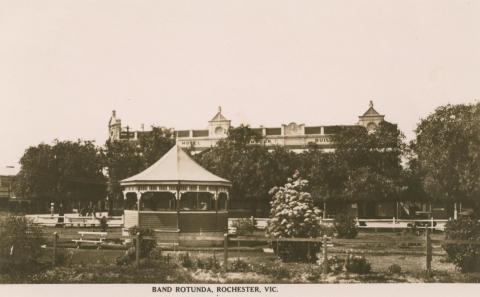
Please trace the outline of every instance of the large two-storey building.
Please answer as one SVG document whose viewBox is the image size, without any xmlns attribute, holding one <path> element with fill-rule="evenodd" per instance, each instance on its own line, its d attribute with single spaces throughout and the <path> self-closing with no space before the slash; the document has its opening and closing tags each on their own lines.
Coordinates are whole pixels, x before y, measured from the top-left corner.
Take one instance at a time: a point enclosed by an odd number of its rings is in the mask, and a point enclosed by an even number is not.
<svg viewBox="0 0 480 297">
<path fill-rule="evenodd" d="M 347 125 L 309 126 L 293 122 L 275 127 L 252 127 L 252 129 L 262 135 L 262 141 L 265 146 L 283 146 L 295 152 L 300 152 L 308 148 L 309 144 L 317 144 L 319 148 L 325 151 L 330 151 L 334 149 L 331 137 L 337 131 L 340 126 L 345 126 Z M 183 148 L 191 149 L 195 153 L 200 152 L 216 145 L 219 140 L 227 137 L 228 131 L 232 126 L 231 121 L 224 116 L 220 107 L 218 111 L 213 118 L 209 121 L 205 129 L 178 130 L 174 131 L 177 145 Z M 149 131 L 145 131 L 143 127 L 139 130 L 132 129 L 128 126 L 122 126 L 121 119 L 117 118 L 116 112 L 113 111 L 108 125 L 109 139 L 113 141 L 125 140 L 134 141 Z M 370 131 L 374 131 L 380 122 L 384 121 L 384 116 L 379 113 L 374 109 L 372 100 L 367 111 L 362 115 L 358 117 L 358 121 L 356 125 L 364 126 Z"/>
</svg>

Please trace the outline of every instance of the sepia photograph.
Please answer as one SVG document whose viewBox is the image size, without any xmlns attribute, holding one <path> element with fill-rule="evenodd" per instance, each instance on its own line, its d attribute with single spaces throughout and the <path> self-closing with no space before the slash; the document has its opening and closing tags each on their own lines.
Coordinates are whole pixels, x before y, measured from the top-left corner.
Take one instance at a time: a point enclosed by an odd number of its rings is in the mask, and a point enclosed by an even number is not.
<svg viewBox="0 0 480 297">
<path fill-rule="evenodd" d="M 267 295 L 272 296 L 386 296 L 451 296 L 461 291 L 464 297 L 480 289 L 480 269 L 480 1 L 468 0 L 317 0 L 175 0 L 76 0 L 0 0 L 0 285 L 0 296 L 151 296 L 160 295 L 219 296 Z"/>
</svg>

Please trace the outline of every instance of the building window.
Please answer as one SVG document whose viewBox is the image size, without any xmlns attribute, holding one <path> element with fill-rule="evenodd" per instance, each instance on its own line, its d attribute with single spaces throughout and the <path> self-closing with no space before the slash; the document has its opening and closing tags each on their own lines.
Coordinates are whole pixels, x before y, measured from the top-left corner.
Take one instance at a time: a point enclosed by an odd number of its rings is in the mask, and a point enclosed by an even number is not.
<svg viewBox="0 0 480 297">
<path fill-rule="evenodd" d="M 193 137 L 208 137 L 209 135 L 208 130 L 193 130 Z"/>
<path fill-rule="evenodd" d="M 321 134 L 321 127 L 305 127 L 305 134 Z"/>
<path fill-rule="evenodd" d="M 339 132 L 341 128 L 341 126 L 325 126 L 324 129 L 324 134 L 335 134 Z"/>
<path fill-rule="evenodd" d="M 177 137 L 182 138 L 189 137 L 190 135 L 190 131 L 186 130 L 182 130 L 184 131 L 177 131 Z"/>
<path fill-rule="evenodd" d="M 281 128 L 266 128 L 266 135 L 281 135 Z"/>
</svg>

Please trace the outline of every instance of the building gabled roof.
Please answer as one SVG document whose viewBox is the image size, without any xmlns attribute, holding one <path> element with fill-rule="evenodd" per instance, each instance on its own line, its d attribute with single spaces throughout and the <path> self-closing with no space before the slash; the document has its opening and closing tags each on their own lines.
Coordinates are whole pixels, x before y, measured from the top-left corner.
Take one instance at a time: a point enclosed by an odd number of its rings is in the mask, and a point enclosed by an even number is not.
<svg viewBox="0 0 480 297">
<path fill-rule="evenodd" d="M 215 116 L 209 121 L 211 122 L 226 121 L 230 121 L 224 116 L 223 115 L 221 109 L 221 107 L 219 107 L 219 109 Z"/>
<path fill-rule="evenodd" d="M 373 102 L 371 100 L 370 102 L 369 109 L 360 117 L 372 117 L 383 116 L 376 111 L 373 106 Z"/>
<path fill-rule="evenodd" d="M 155 163 L 143 171 L 131 177 L 125 179 L 120 182 L 121 185 L 129 185 L 146 183 L 147 184 L 157 183 L 162 184 L 168 183 L 181 184 L 188 184 L 195 183 L 217 185 L 225 185 L 230 186 L 231 182 L 215 175 L 205 169 L 197 163 L 185 152 L 177 145 L 176 145 L 171 149 L 161 158 Z"/>
</svg>

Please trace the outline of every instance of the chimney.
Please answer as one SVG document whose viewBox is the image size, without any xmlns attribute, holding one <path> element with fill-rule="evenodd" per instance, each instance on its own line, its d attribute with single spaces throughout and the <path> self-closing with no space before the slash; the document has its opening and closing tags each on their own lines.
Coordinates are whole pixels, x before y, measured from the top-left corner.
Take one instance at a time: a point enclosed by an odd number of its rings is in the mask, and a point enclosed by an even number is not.
<svg viewBox="0 0 480 297">
<path fill-rule="evenodd" d="M 116 112 L 114 109 L 112 112 L 112 117 L 116 117 Z"/>
</svg>

